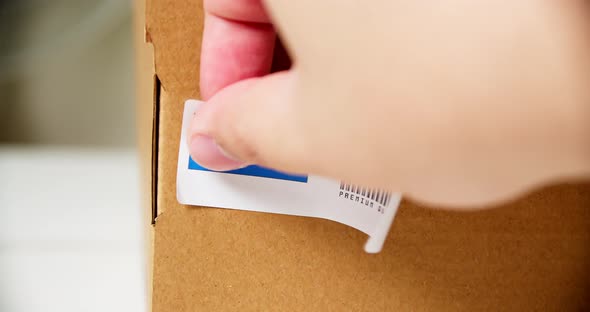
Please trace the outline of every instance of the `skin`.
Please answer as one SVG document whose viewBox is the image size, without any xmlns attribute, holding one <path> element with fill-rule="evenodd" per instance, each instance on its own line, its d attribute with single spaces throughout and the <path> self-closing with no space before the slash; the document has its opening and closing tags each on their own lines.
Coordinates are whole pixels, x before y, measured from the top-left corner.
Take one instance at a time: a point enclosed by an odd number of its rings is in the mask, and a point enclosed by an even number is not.
<svg viewBox="0 0 590 312">
<path fill-rule="evenodd" d="M 590 170 L 590 13 L 583 1 L 526 0 L 505 2 L 489 0 L 402 1 L 302 0 L 295 1 L 205 0 L 206 15 L 201 58 L 201 95 L 207 103 L 200 108 L 192 122 L 189 144 L 192 157 L 202 165 L 217 170 L 227 170 L 254 163 L 290 172 L 316 174 L 402 192 L 415 200 L 450 207 L 481 208 L 512 199 L 544 184 L 589 178 Z M 269 73 L 278 32 L 292 59 L 291 69 L 276 73 Z"/>
</svg>

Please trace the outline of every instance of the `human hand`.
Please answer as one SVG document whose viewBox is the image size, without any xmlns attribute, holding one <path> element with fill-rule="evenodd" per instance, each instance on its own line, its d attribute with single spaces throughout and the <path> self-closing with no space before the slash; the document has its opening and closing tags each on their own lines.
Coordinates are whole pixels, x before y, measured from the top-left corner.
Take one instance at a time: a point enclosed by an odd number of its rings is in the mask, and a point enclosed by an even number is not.
<svg viewBox="0 0 590 312">
<path fill-rule="evenodd" d="M 189 143 L 192 157 L 203 166 L 218 170 L 227 170 L 253 163 L 291 172 L 317 174 L 397 191 L 421 201 L 442 205 L 477 206 L 509 199 L 532 187 L 560 179 L 586 176 L 590 171 L 590 121 L 589 90 L 590 30 L 584 1 L 547 1 L 529 0 L 506 2 L 492 1 L 343 1 L 329 0 L 267 1 L 263 4 L 258 0 L 205 0 L 206 15 L 201 60 L 201 95 L 207 104 L 203 105 L 192 122 Z M 270 74 L 277 29 L 294 63 L 289 70 Z"/>
</svg>

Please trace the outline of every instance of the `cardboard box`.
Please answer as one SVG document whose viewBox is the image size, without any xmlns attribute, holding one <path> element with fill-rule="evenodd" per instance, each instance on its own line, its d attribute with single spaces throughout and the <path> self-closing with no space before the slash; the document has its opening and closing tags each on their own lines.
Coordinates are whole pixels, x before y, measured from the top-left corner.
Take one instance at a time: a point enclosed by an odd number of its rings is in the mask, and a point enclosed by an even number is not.
<svg viewBox="0 0 590 312">
<path fill-rule="evenodd" d="M 351 228 L 325 220 L 230 210 L 182 206 L 175 199 L 175 180 L 183 102 L 189 98 L 198 98 L 199 56 L 203 17 L 202 3 L 198 0 L 146 0 L 138 0 L 136 14 L 138 57 L 138 122 L 145 180 L 146 208 L 150 234 L 150 300 L 154 311 L 469 311 L 590 310 L 590 185 L 565 185 L 550 187 L 504 207 L 471 213 L 424 209 L 410 202 L 403 202 L 383 251 L 376 255 L 366 254 L 361 250 L 367 236 Z"/>
</svg>

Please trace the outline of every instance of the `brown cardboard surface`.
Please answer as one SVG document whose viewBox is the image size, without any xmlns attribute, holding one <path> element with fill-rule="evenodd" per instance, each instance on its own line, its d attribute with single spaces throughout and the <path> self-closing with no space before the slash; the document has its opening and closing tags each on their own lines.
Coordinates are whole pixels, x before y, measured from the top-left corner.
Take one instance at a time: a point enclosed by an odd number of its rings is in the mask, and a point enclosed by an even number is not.
<svg viewBox="0 0 590 312">
<path fill-rule="evenodd" d="M 183 103 L 186 98 L 198 98 L 199 53 L 203 14 L 200 0 L 147 0 L 147 33 L 154 47 L 156 73 L 161 80 L 159 124 L 157 146 L 157 198 L 158 216 L 154 226 L 153 311 L 475 311 L 530 311 L 577 311 L 590 310 L 590 184 L 564 185 L 547 188 L 509 205 L 493 210 L 465 213 L 423 209 L 409 202 L 403 203 L 382 253 L 375 255 L 366 254 L 361 250 L 367 236 L 346 226 L 325 220 L 179 205 L 175 197 L 176 167 Z M 139 110 L 150 110 L 143 101 Z"/>
</svg>

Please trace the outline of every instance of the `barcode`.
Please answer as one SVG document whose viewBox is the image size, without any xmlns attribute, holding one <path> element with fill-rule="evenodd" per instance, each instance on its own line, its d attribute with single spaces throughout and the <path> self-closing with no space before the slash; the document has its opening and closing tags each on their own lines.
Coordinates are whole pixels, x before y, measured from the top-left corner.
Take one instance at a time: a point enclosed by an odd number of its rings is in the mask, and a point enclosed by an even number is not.
<svg viewBox="0 0 590 312">
<path fill-rule="evenodd" d="M 340 188 L 341 194 L 344 192 L 353 194 L 378 203 L 383 206 L 386 206 L 391 198 L 391 193 L 387 191 L 381 189 L 369 188 L 341 181 Z"/>
</svg>

